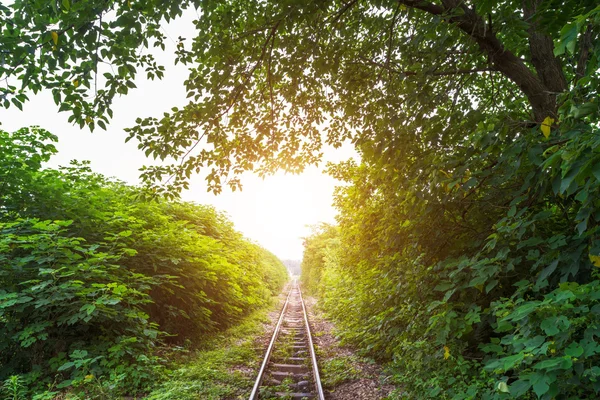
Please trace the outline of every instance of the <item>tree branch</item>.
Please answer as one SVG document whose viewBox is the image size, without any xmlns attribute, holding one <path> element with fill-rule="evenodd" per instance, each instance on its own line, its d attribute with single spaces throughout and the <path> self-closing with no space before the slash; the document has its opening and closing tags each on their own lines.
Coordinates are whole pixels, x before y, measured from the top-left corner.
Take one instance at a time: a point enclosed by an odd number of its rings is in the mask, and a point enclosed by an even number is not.
<svg viewBox="0 0 600 400">
<path fill-rule="evenodd" d="M 390 72 L 405 76 L 415 76 L 419 75 L 436 76 L 448 76 L 465 74 L 469 74 L 481 72 L 498 71 L 494 68 L 489 67 L 485 67 L 470 69 L 461 69 L 442 71 L 425 71 L 421 72 L 409 71 L 404 71 L 396 69 L 388 65 L 383 63 L 372 60 L 367 58 L 361 57 L 361 60 L 370 65 L 376 66 L 380 68 L 384 69 Z"/>
<path fill-rule="evenodd" d="M 268 35 L 262 47 L 261 54 L 259 58 L 249 71 L 245 73 L 245 75 L 242 83 L 238 84 L 235 88 L 233 92 L 229 106 L 217 116 L 216 120 L 226 115 L 236 102 L 243 89 L 249 81 L 258 67 L 263 64 L 269 46 L 269 42 L 272 40 L 276 33 L 278 28 L 282 21 L 282 19 L 280 19 L 272 26 Z"/>
<path fill-rule="evenodd" d="M 542 33 L 535 15 L 541 0 L 522 0 L 525 21 L 529 23 L 529 44 L 531 55 L 531 61 L 535 68 L 538 75 L 542 82 L 551 92 L 559 93 L 567 90 L 567 82 L 559 59 L 554 56 L 554 44 L 552 39 L 549 35 Z"/>
<path fill-rule="evenodd" d="M 334 23 L 338 21 L 344 13 L 357 3 L 358 3 L 359 0 L 352 0 L 347 3 L 332 16 L 325 21 L 326 23 L 331 22 L 329 23 Z"/>
<path fill-rule="evenodd" d="M 581 79 L 585 75 L 588 59 L 589 61 L 590 49 L 592 42 L 592 24 L 590 23 L 587 27 L 586 31 L 582 37 L 580 43 L 580 53 L 579 58 L 576 69 L 576 80 Z"/>
<path fill-rule="evenodd" d="M 401 8 L 399 3 L 394 12 L 390 26 L 389 31 L 388 46 L 386 60 L 386 66 L 388 66 L 389 68 L 390 63 L 392 50 L 392 46 L 394 35 L 394 28 Z"/>
<path fill-rule="evenodd" d="M 556 114 L 556 104 L 555 97 L 542 82 L 525 64 L 522 60 L 504 46 L 482 17 L 472 9 L 466 6 L 462 0 L 442 0 L 442 6 L 420 0 L 399 0 L 401 4 L 424 11 L 430 14 L 444 17 L 447 22 L 455 25 L 474 40 L 482 51 L 487 54 L 492 64 L 495 68 L 518 86 L 528 99 L 532 107 L 534 115 L 536 121 L 541 122 L 546 116 Z"/>
</svg>

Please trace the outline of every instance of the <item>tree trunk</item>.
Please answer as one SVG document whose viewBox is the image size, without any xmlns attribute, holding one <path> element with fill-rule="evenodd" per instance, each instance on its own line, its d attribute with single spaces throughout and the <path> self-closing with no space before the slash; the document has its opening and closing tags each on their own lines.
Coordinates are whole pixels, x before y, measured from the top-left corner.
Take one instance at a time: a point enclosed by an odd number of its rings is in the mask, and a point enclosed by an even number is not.
<svg viewBox="0 0 600 400">
<path fill-rule="evenodd" d="M 434 15 L 448 16 L 447 21 L 455 25 L 476 41 L 480 48 L 487 56 L 496 69 L 516 84 L 527 98 L 532 108 L 535 122 L 540 123 L 548 116 L 555 116 L 557 111 L 556 96 L 567 89 L 567 84 L 559 60 L 554 56 L 552 39 L 538 30 L 535 23 L 531 21 L 529 42 L 532 56 L 532 62 L 536 70 L 537 74 L 528 67 L 525 62 L 505 47 L 482 17 L 476 13 L 474 9 L 467 7 L 462 0 L 442 0 L 442 5 L 435 4 L 420 0 L 400 0 L 402 4 L 427 12 Z M 532 16 L 540 0 L 523 0 L 528 3 L 524 7 L 526 18 Z M 452 15 L 455 9 L 462 9 L 462 15 Z"/>
</svg>

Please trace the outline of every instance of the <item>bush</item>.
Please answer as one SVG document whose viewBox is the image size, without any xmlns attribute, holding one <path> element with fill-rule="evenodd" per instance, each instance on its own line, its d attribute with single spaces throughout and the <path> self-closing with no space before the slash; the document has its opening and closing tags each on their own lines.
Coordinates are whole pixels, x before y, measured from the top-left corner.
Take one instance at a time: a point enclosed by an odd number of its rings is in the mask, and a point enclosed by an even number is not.
<svg viewBox="0 0 600 400">
<path fill-rule="evenodd" d="M 19 374 L 27 384 L 41 387 L 48 384 L 59 389 L 78 386 L 133 393 L 149 386 L 164 370 L 164 351 L 156 351 L 164 345 L 197 342 L 204 334 L 232 325 L 253 310 L 268 304 L 272 295 L 280 290 L 287 276 L 284 266 L 274 255 L 243 238 L 226 218 L 212 208 L 189 203 L 144 200 L 137 189 L 93 173 L 87 163 L 75 163 L 59 170 L 41 168 L 42 161 L 47 161 L 55 150 L 48 143 L 56 138 L 37 127 L 9 134 L 0 130 L 0 145 L 4 156 L 0 161 L 3 189 L 0 195 L 0 336 L 7 339 L 0 342 L 0 380 Z"/>
<path fill-rule="evenodd" d="M 344 338 L 389 364 L 408 398 L 477 399 L 538 398 L 543 399 L 598 398 L 600 391 L 600 181 L 600 110 L 595 102 L 598 83 L 596 73 L 574 81 L 572 89 L 561 94 L 555 126 L 516 126 L 520 113 L 505 106 L 488 116 L 483 109 L 462 115 L 465 131 L 448 138 L 440 130 L 439 146 L 418 135 L 375 145 L 366 143 L 362 146 L 363 164 L 348 162 L 331 167 L 330 173 L 349 184 L 338 189 L 335 202 L 339 212 L 337 230 L 323 230 L 306 241 L 302 280 L 321 295 L 326 312 L 337 322 Z M 597 26 L 600 8 L 577 17 L 578 22 Z M 428 118 L 445 118 L 447 110 L 440 106 Z M 576 26 L 569 22 L 564 32 Z"/>
</svg>

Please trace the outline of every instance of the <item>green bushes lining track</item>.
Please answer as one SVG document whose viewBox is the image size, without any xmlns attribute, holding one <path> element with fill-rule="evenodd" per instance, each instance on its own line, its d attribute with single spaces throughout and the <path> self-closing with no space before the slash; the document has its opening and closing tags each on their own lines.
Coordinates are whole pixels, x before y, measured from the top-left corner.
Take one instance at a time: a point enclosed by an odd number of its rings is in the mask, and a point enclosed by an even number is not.
<svg viewBox="0 0 600 400">
<path fill-rule="evenodd" d="M 61 169 L 43 169 L 42 164 L 56 151 L 51 143 L 57 139 L 43 129 L 31 128 L 11 133 L 0 131 L 0 335 L 0 380 L 19 374 L 26 385 L 57 390 L 99 382 L 112 390 L 133 393 L 148 386 L 162 370 L 165 344 L 182 345 L 198 340 L 202 334 L 230 326 L 251 311 L 267 304 L 273 294 L 279 291 L 287 277 L 284 267 L 274 255 L 243 238 L 226 218 L 212 208 L 189 203 L 142 200 L 138 189 L 92 172 L 86 163 L 76 163 Z"/>
</svg>

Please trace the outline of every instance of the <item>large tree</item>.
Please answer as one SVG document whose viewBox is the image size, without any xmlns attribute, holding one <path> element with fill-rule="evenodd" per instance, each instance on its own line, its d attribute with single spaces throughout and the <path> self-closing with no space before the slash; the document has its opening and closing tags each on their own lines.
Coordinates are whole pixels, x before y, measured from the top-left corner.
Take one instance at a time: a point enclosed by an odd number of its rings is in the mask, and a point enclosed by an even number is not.
<svg viewBox="0 0 600 400">
<path fill-rule="evenodd" d="M 146 153 L 156 157 L 178 157 L 176 165 L 147 169 L 144 175 L 149 181 L 169 179 L 170 189 L 180 190 L 195 169 L 210 168 L 209 186 L 218 191 L 226 175 L 231 186 L 237 186 L 240 171 L 256 169 L 262 171 L 283 167 L 296 171 L 319 159 L 323 142 L 335 145 L 350 137 L 359 146 L 367 142 L 381 151 L 394 141 L 413 142 L 415 137 L 425 146 L 440 144 L 473 127 L 463 123 L 464 117 L 476 113 L 473 124 L 487 118 L 510 118 L 517 128 L 543 123 L 548 116 L 556 121 L 558 108 L 565 101 L 561 94 L 571 91 L 582 77 L 587 76 L 580 94 L 595 84 L 597 59 L 594 45 L 597 34 L 594 23 L 597 13 L 594 0 L 563 2 L 549 0 L 497 1 L 302 1 L 167 2 L 113 1 L 69 2 L 20 2 L 1 7 L 3 56 L 0 76 L 13 83 L 3 90 L 6 105 L 23 101 L 28 90 L 52 89 L 61 110 L 71 112 L 69 119 L 82 125 L 104 125 L 111 113 L 110 104 L 115 95 L 126 94 L 139 67 L 146 68 L 148 75 L 160 77 L 163 71 L 149 53 L 137 58 L 140 49 L 160 45 L 166 39 L 160 31 L 160 21 L 180 15 L 186 7 L 198 7 L 197 34 L 191 43 L 179 42 L 176 59 L 190 66 L 190 75 L 185 83 L 191 102 L 161 118 L 145 118 L 129 131 Z M 111 64 L 116 70 L 97 76 L 103 64 Z"/>
</svg>

